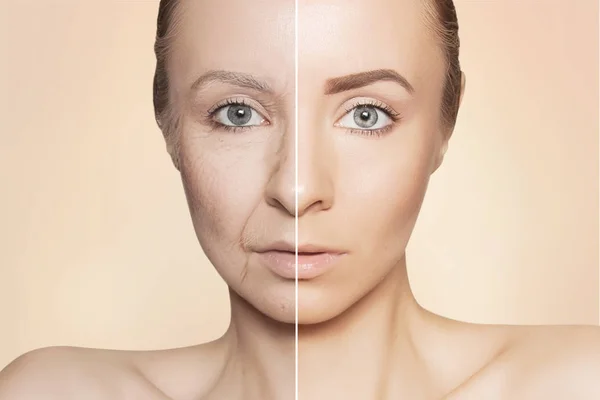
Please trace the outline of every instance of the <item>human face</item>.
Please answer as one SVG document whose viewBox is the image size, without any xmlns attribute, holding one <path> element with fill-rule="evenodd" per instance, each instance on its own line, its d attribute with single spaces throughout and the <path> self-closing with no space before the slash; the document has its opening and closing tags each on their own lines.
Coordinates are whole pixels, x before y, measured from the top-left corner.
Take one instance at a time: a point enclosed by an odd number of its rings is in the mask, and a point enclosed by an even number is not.
<svg viewBox="0 0 600 400">
<path fill-rule="evenodd" d="M 298 291 L 299 323 L 317 323 L 331 319 L 348 309 L 376 287 L 401 262 L 425 194 L 430 176 L 441 160 L 446 139 L 441 122 L 441 104 L 445 72 L 445 62 L 442 51 L 424 20 L 423 2 L 416 0 L 324 0 L 316 2 L 301 2 L 299 7 L 298 178 L 298 206 L 299 252 L 305 247 L 309 251 L 328 249 L 341 255 L 321 259 L 322 265 L 316 265 L 310 256 L 300 257 L 299 271 L 306 270 L 305 279 L 300 281 Z M 368 76 L 346 78 L 367 71 L 381 71 Z M 384 79 L 371 82 L 363 82 L 374 77 Z"/>
<path fill-rule="evenodd" d="M 181 117 L 179 153 L 179 166 L 196 234 L 207 256 L 231 289 L 263 313 L 277 320 L 294 322 L 294 280 L 285 279 L 271 270 L 264 253 L 277 242 L 287 243 L 293 257 L 294 235 L 294 76 L 294 0 L 257 0 L 250 3 L 242 0 L 181 0 L 180 24 L 174 40 L 169 65 L 171 101 L 175 114 Z"/>
</svg>

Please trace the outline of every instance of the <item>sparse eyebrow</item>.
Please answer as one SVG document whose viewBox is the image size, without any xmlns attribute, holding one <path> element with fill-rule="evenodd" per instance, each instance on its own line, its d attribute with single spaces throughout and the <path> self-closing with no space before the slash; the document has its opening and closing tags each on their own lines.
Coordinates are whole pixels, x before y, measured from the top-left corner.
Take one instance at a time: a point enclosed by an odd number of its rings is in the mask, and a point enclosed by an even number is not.
<svg viewBox="0 0 600 400">
<path fill-rule="evenodd" d="M 408 80 L 396 71 L 389 69 L 381 69 L 357 73 L 335 78 L 331 78 L 326 81 L 325 88 L 325 94 L 329 95 L 363 87 L 379 81 L 392 81 L 398 83 L 407 90 L 410 94 L 414 94 L 414 89 Z"/>
<path fill-rule="evenodd" d="M 199 90 L 203 87 L 215 82 L 219 82 L 245 88 L 253 89 L 258 91 L 271 93 L 272 89 L 268 83 L 250 74 L 223 70 L 212 70 L 202 75 L 192 84 L 191 89 L 195 91 Z"/>
</svg>

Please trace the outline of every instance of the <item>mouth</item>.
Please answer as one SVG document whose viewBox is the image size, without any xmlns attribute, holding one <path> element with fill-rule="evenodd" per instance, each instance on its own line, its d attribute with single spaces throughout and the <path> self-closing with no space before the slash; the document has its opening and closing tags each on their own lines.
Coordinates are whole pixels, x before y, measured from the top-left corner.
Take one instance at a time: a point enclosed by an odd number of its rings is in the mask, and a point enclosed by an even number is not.
<svg viewBox="0 0 600 400">
<path fill-rule="evenodd" d="M 311 245 L 304 245 L 298 246 L 298 253 L 296 259 L 296 248 L 288 243 L 276 243 L 262 251 L 257 252 L 264 265 L 277 275 L 285 279 L 296 279 L 296 275 L 299 280 L 310 280 L 322 275 L 336 265 L 339 260 L 346 254 L 346 252 L 321 246 Z"/>
</svg>

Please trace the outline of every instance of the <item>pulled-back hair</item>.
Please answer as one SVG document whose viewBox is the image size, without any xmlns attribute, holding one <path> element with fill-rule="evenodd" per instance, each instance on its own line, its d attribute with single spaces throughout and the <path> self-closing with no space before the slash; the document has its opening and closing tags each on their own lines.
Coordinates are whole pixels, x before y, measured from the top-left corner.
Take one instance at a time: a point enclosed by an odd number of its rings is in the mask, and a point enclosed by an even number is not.
<svg viewBox="0 0 600 400">
<path fill-rule="evenodd" d="M 425 0 L 424 15 L 427 24 L 440 44 L 446 63 L 446 72 L 442 103 L 442 122 L 446 128 L 450 129 L 454 127 L 458 112 L 461 88 L 461 71 L 459 59 L 459 50 L 460 46 L 457 16 L 453 0 Z M 171 40 L 175 33 L 175 23 L 179 0 L 160 0 L 157 24 L 157 30 L 155 46 L 156 66 L 154 78 L 153 97 L 156 120 L 167 141 L 168 146 L 175 146 L 177 125 L 177 119 L 171 110 L 169 96 L 169 80 L 166 66 L 169 55 Z"/>
</svg>

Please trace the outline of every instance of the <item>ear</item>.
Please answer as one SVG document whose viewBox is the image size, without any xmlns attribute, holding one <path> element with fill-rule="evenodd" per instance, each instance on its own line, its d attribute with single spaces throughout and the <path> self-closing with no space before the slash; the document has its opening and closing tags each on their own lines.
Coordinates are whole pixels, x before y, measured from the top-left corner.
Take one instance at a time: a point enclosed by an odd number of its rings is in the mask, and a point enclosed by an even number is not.
<svg viewBox="0 0 600 400">
<path fill-rule="evenodd" d="M 445 155 L 448 148 L 448 143 L 453 132 L 454 126 L 451 130 L 443 134 L 441 141 L 439 150 L 435 160 L 434 167 L 432 173 L 436 171 L 441 165 L 443 161 Z M 461 70 L 461 84 L 460 93 L 458 99 L 458 109 L 461 106 L 465 91 L 466 87 L 466 77 L 465 73 Z"/>
<path fill-rule="evenodd" d="M 175 168 L 179 171 L 180 170 L 179 159 L 179 154 L 178 149 L 175 143 L 173 143 L 173 140 L 167 140 L 166 148 L 169 155 Z"/>
<path fill-rule="evenodd" d="M 460 109 L 460 105 L 461 106 L 465 91 L 466 87 L 466 75 L 462 70 L 461 73 L 461 86 L 459 99 L 459 103 L 458 105 Z"/>
</svg>

